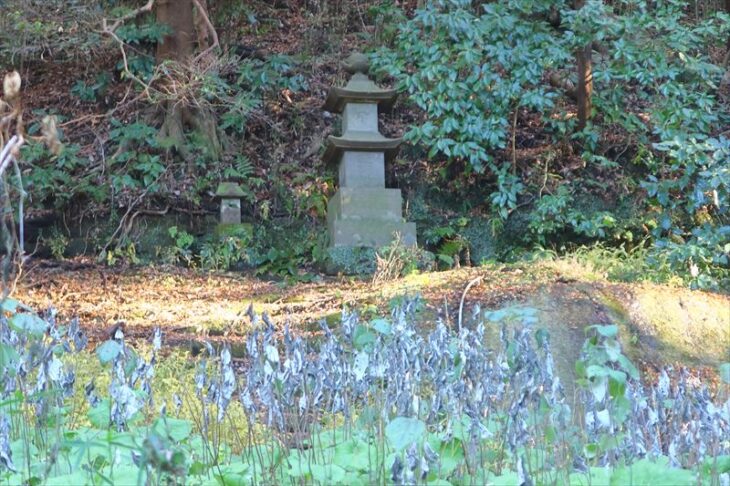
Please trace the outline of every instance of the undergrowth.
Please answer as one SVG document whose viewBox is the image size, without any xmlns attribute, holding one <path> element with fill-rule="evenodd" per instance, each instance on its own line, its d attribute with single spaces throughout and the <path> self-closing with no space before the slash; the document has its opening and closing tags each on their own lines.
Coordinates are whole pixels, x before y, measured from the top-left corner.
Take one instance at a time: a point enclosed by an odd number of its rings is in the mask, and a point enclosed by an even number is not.
<svg viewBox="0 0 730 486">
<path fill-rule="evenodd" d="M 0 321 L 0 365 L 4 383 L 0 398 L 0 484 L 163 484 L 182 482 L 189 484 L 676 484 L 723 484 L 730 473 L 730 402 L 728 394 L 730 363 L 720 369 L 726 385 L 714 395 L 685 370 L 662 370 L 655 386 L 641 385 L 636 367 L 622 354 L 615 326 L 590 326 L 576 372 L 579 397 L 574 408 L 563 394 L 562 377 L 555 373 L 548 334 L 535 326 L 534 309 L 517 307 L 484 312 L 477 307 L 455 330 L 441 323 L 427 335 L 417 329 L 418 299 L 402 299 L 389 317 L 363 321 L 354 313 L 344 311 L 336 330 L 321 322 L 322 339 L 308 344 L 284 327 L 281 341 L 270 318 L 248 311 L 251 322 L 243 360 L 233 360 L 229 346 L 206 344 L 203 356 L 171 367 L 164 360 L 160 330 L 153 332 L 152 344 L 137 352 L 125 340 L 121 327 L 94 351 L 100 365 L 91 365 L 83 354 L 88 340 L 76 321 L 61 326 L 50 312 L 40 317 L 13 300 L 3 300 Z M 499 338 L 489 343 L 485 338 L 486 327 L 497 327 Z"/>
</svg>

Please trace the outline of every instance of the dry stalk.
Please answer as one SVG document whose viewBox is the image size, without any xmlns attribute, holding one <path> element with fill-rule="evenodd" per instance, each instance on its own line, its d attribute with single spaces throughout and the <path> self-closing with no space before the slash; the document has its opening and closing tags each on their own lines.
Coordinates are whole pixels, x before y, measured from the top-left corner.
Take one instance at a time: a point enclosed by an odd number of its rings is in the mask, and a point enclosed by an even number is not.
<svg viewBox="0 0 730 486">
<path fill-rule="evenodd" d="M 397 279 L 401 274 L 405 266 L 405 262 L 403 259 L 403 251 L 402 238 L 399 232 L 395 232 L 393 241 L 387 249 L 387 254 L 382 258 L 376 251 L 376 270 L 372 279 L 372 284 L 376 284 Z"/>
<path fill-rule="evenodd" d="M 0 297 L 0 301 L 4 300 L 13 290 L 21 273 L 24 256 L 24 202 L 26 194 L 23 188 L 22 177 L 18 162 L 21 146 L 25 143 L 23 125 L 21 95 L 21 79 L 18 73 L 14 71 L 6 75 L 3 82 L 3 97 L 0 102 L 0 205 L 2 212 L 0 219 L 0 233 L 3 237 L 4 253 L 2 260 L 2 293 Z M 11 192 L 13 183 L 19 196 L 17 207 L 18 220 L 16 224 Z M 5 171 L 13 165 L 15 179 L 10 183 Z"/>
</svg>

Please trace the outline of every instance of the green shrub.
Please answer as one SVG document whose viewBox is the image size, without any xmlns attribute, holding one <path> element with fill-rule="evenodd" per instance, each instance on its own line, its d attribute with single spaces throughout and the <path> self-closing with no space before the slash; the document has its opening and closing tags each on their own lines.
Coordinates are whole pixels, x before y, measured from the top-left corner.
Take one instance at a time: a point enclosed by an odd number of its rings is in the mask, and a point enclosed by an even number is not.
<svg viewBox="0 0 730 486">
<path fill-rule="evenodd" d="M 706 288 L 730 287 L 730 163 L 730 139 L 696 136 L 689 139 L 677 139 L 656 145 L 657 149 L 666 156 L 666 163 L 659 165 L 658 176 L 650 176 L 644 185 L 650 198 L 650 203 L 659 211 L 654 231 L 657 254 L 664 256 L 679 273 L 687 276 L 693 287 Z"/>
<path fill-rule="evenodd" d="M 396 78 L 397 86 L 422 113 L 404 136 L 409 143 L 424 146 L 441 176 L 461 188 L 457 181 L 474 181 L 473 172 L 483 172 L 493 215 L 507 221 L 522 206 L 533 207 L 526 234 L 514 235 L 528 247 L 534 243 L 564 246 L 600 241 L 610 244 L 635 243 L 641 234 L 653 230 L 655 248 L 681 272 L 687 273 L 693 287 L 725 287 L 728 269 L 726 180 L 727 138 L 712 138 L 730 124 L 730 114 L 717 97 L 724 70 L 710 53 L 730 34 L 730 18 L 721 11 L 691 22 L 681 2 L 632 2 L 616 4 L 589 2 L 576 11 L 570 2 L 507 0 L 477 4 L 464 0 L 431 0 L 400 24 L 397 39 L 391 46 L 378 49 L 372 57 L 378 71 Z M 559 181 L 568 171 L 550 175 L 546 161 L 544 177 L 537 181 L 532 166 L 517 159 L 511 142 L 532 146 L 532 138 L 518 139 L 517 120 L 541 120 L 542 125 L 529 130 L 552 138 L 556 146 L 583 159 L 585 168 L 570 167 L 570 187 L 582 189 L 580 194 Z M 593 116 L 584 130 L 577 132 L 574 105 L 546 80 L 556 77 L 574 84 L 575 49 L 590 43 L 593 47 Z M 640 183 L 650 196 L 642 210 L 650 214 L 625 220 L 623 212 L 610 210 L 587 211 L 575 204 L 579 197 L 590 196 L 592 188 L 601 188 L 620 201 L 640 191 Z M 652 224 L 651 212 L 663 212 Z M 549 24 L 558 16 L 560 27 Z"/>
<path fill-rule="evenodd" d="M 325 263 L 325 268 L 327 272 L 332 274 L 341 273 L 348 275 L 366 276 L 371 275 L 376 271 L 376 253 L 375 249 L 367 247 L 333 247 L 327 249 L 327 259 Z"/>
</svg>

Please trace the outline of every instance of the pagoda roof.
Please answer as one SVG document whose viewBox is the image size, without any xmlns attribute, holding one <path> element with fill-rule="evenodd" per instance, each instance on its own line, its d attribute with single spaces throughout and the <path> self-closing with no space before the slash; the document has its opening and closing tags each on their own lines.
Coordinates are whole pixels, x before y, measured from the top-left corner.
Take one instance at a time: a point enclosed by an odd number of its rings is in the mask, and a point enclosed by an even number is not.
<svg viewBox="0 0 730 486">
<path fill-rule="evenodd" d="M 334 113 L 341 113 L 347 103 L 377 103 L 382 109 L 382 111 L 390 111 L 395 102 L 398 95 L 395 89 L 385 89 L 378 86 L 363 73 L 356 72 L 345 87 L 332 87 L 329 92 L 323 108 L 327 111 Z"/>
<path fill-rule="evenodd" d="M 223 182 L 218 185 L 215 196 L 219 198 L 240 198 L 245 196 L 244 192 L 238 183 L 232 182 Z"/>
<path fill-rule="evenodd" d="M 347 131 L 341 137 L 330 135 L 327 140 L 327 146 L 322 158 L 326 165 L 338 163 L 344 151 L 384 152 L 386 161 L 390 161 L 395 157 L 402 142 L 402 138 L 387 138 L 378 133 L 359 131 Z"/>
</svg>

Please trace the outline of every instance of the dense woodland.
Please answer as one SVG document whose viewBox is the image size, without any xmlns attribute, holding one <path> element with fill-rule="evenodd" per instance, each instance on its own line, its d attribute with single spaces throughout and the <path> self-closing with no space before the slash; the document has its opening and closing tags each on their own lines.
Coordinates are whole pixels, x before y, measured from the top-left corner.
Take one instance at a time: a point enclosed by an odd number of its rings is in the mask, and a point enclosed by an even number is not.
<svg viewBox="0 0 730 486">
<path fill-rule="evenodd" d="M 730 7 L 730 0 L 6 0 L 0 3 L 0 177 L 2 293 L 0 300 L 0 484 L 281 484 L 730 485 Z M 341 61 L 354 52 L 366 53 L 376 83 L 399 91 L 394 109 L 380 115 L 380 132 L 406 142 L 386 168 L 386 186 L 403 190 L 405 219 L 417 224 L 418 245 L 332 251 L 325 236 L 327 204 L 337 188 L 337 171 L 322 161 L 326 138 L 341 133 L 340 117 L 323 109 L 328 90 L 348 80 Z M 223 180 L 241 184 L 244 224 L 227 233 L 215 230 L 219 205 L 214 192 Z"/>
<path fill-rule="evenodd" d="M 369 52 L 382 83 L 403 92 L 395 111 L 383 120 L 383 133 L 406 136 L 407 145 L 388 171 L 388 184 L 406 191 L 406 217 L 418 224 L 420 246 L 435 254 L 439 267 L 520 259 L 529 254 L 553 254 L 596 245 L 647 263 L 641 270 L 656 281 L 678 276 L 694 287 L 726 288 L 728 264 L 728 143 L 730 80 L 728 73 L 728 4 L 715 1 L 521 2 L 302 2 L 189 2 L 11 2 L 3 5 L 1 60 L 7 71 L 17 70 L 23 85 L 16 101 L 5 96 L 4 141 L 15 132 L 27 134 L 20 156 L 30 245 L 62 257 L 80 253 L 74 237 L 83 236 L 82 250 L 110 262 L 153 258 L 215 269 L 244 265 L 266 273 L 298 275 L 301 268 L 317 268 L 327 257 L 320 235 L 328 197 L 334 192 L 336 175 L 319 160 L 325 136 L 336 132 L 336 118 L 320 109 L 327 89 L 345 79 L 339 62 L 354 49 Z M 241 182 L 245 191 L 244 212 L 254 232 L 226 242 L 207 241 L 189 220 L 215 212 L 214 189 L 222 179 Z M 135 252 L 147 231 L 138 224 L 147 215 L 189 216 L 154 242 L 159 251 Z M 19 199 L 12 188 L 6 195 L 10 202 Z M 23 118 L 11 118 L 21 108 Z"/>
</svg>

